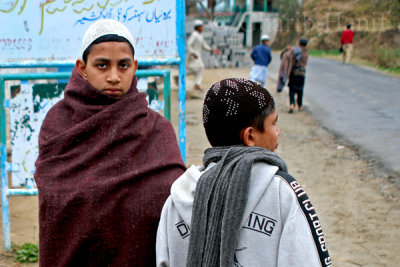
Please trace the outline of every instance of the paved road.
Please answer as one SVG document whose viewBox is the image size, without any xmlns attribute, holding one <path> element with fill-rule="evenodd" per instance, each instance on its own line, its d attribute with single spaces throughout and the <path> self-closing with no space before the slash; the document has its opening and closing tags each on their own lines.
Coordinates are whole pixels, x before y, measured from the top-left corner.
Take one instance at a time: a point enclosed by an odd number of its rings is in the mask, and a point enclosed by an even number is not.
<svg viewBox="0 0 400 267">
<path fill-rule="evenodd" d="M 310 111 L 313 117 L 319 121 L 321 125 L 357 146 L 360 152 L 379 159 L 384 166 L 400 174 L 400 79 L 387 76 L 366 68 L 353 65 L 344 65 L 339 62 L 331 60 L 311 57 L 308 63 L 304 100 L 305 104 Z M 280 63 L 279 54 L 273 54 L 273 61 L 270 66 L 269 78 L 276 79 Z M 286 88 L 284 93 L 288 93 Z"/>
</svg>

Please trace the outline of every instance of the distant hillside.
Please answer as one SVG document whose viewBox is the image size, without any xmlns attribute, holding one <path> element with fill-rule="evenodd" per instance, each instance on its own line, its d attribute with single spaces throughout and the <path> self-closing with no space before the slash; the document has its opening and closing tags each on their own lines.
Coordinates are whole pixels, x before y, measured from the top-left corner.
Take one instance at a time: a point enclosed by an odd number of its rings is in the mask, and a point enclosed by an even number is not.
<svg viewBox="0 0 400 267">
<path fill-rule="evenodd" d="M 290 44 L 295 44 L 300 37 L 305 37 L 309 39 L 309 49 L 314 50 L 324 50 L 337 51 L 341 34 L 347 24 L 352 24 L 352 27 L 355 32 L 354 43 L 354 56 L 377 66 L 400 70 L 400 0 L 394 0 L 304 0 L 302 6 L 296 6 L 297 0 L 281 0 L 280 13 L 280 30 L 273 46 L 276 49 L 281 49 Z"/>
</svg>

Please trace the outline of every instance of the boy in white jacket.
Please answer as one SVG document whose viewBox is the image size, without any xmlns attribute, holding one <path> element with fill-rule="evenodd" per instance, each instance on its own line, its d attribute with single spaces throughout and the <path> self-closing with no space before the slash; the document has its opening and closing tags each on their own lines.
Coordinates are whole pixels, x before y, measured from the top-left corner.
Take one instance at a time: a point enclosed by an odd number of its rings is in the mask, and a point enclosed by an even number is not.
<svg viewBox="0 0 400 267">
<path fill-rule="evenodd" d="M 203 121 L 207 137 L 212 147 L 206 150 L 203 160 L 204 167 L 192 166 L 172 185 L 171 194 L 164 206 L 158 230 L 156 250 L 157 266 L 246 266 L 332 266 L 320 222 L 312 205 L 304 190 L 296 180 L 287 173 L 286 163 L 273 151 L 277 148 L 280 131 L 276 124 L 278 118 L 273 98 L 266 89 L 251 81 L 243 79 L 227 79 L 214 84 L 207 92 L 203 108 Z"/>
</svg>

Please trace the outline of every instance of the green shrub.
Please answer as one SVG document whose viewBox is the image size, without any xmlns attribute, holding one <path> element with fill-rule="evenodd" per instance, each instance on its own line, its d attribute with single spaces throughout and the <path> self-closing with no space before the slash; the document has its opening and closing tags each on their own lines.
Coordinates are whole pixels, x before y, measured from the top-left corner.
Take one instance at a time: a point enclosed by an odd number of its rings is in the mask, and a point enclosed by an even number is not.
<svg viewBox="0 0 400 267">
<path fill-rule="evenodd" d="M 21 246 L 13 245 L 13 251 L 16 255 L 16 261 L 22 263 L 34 263 L 38 261 L 38 254 L 39 248 L 38 250 L 38 245 L 30 243 L 26 243 Z"/>
<path fill-rule="evenodd" d="M 320 56 L 338 55 L 340 54 L 339 49 L 335 50 L 322 50 L 315 49 L 311 50 L 308 50 L 309 55 L 311 56 L 315 56 L 319 57 Z"/>
<path fill-rule="evenodd" d="M 400 54 L 400 49 L 382 48 L 378 48 L 377 51 L 377 61 L 378 65 L 387 68 L 392 68 L 396 69 L 400 68 L 400 62 L 399 64 Z"/>
</svg>

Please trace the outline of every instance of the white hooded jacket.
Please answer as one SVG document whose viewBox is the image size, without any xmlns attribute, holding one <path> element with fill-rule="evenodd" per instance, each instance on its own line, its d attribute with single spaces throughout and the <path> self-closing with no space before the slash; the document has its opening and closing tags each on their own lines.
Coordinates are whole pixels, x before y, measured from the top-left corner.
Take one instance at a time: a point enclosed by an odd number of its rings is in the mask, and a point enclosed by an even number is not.
<svg viewBox="0 0 400 267">
<path fill-rule="evenodd" d="M 332 266 L 327 250 L 324 235 L 314 209 L 303 188 L 289 175 L 278 172 L 278 167 L 262 163 L 256 163 L 252 166 L 248 198 L 242 222 L 242 228 L 239 235 L 239 240 L 235 255 L 235 266 L 251 267 L 256 266 Z M 157 234 L 156 254 L 157 258 L 157 266 L 185 267 L 189 244 L 192 207 L 197 183 L 204 171 L 204 167 L 192 166 L 179 178 L 175 182 L 171 188 L 171 194 L 164 205 Z"/>
</svg>

